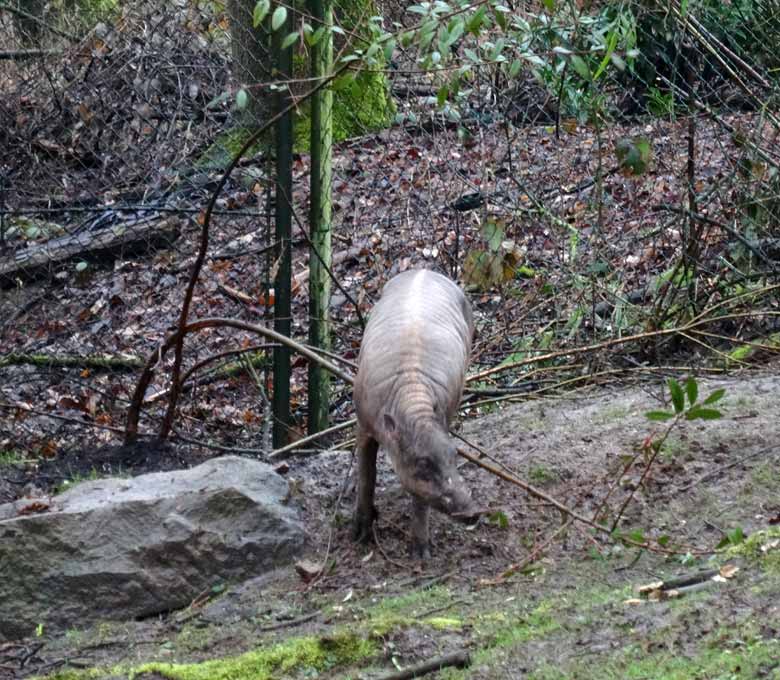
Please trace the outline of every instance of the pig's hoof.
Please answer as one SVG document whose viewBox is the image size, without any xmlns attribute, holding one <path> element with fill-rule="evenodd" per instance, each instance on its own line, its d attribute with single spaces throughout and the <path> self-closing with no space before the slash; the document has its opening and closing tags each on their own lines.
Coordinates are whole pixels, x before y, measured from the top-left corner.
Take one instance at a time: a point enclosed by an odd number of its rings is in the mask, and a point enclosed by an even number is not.
<svg viewBox="0 0 780 680">
<path fill-rule="evenodd" d="M 431 555 L 429 542 L 424 542 L 413 538 L 409 547 L 410 558 L 422 561 L 430 559 Z"/>
</svg>

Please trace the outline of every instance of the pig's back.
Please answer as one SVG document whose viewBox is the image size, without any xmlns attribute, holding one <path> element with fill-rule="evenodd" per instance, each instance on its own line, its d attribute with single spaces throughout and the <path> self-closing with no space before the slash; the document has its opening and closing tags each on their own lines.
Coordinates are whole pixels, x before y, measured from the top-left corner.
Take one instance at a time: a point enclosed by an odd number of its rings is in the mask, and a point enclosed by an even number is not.
<svg viewBox="0 0 780 680">
<path fill-rule="evenodd" d="M 385 408 L 396 416 L 404 401 L 428 400 L 439 405 L 449 418 L 456 407 L 462 391 L 464 374 L 468 363 L 473 329 L 470 306 L 461 289 L 447 277 L 427 270 L 414 270 L 397 275 L 385 286 L 381 298 L 372 311 L 362 342 L 355 386 L 355 399 L 359 419 L 365 424 Z"/>
</svg>

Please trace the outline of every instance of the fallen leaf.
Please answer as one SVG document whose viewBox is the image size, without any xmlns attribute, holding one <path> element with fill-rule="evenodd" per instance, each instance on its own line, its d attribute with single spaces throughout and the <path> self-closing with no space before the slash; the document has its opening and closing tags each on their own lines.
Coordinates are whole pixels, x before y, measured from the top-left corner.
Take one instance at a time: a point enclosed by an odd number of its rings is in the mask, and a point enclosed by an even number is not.
<svg viewBox="0 0 780 680">
<path fill-rule="evenodd" d="M 49 511 L 49 504 L 45 502 L 41 501 L 35 501 L 23 507 L 18 511 L 18 515 L 25 515 L 38 514 Z"/>
</svg>

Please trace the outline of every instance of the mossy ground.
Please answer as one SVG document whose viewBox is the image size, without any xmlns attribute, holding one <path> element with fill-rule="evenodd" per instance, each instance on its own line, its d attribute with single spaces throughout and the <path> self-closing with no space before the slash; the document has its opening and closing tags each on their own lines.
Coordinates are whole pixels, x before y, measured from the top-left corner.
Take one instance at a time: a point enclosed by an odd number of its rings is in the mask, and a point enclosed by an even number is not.
<svg viewBox="0 0 780 680">
<path fill-rule="evenodd" d="M 346 678 L 379 677 L 390 653 L 400 665 L 408 665 L 423 649 L 433 657 L 441 644 L 471 650 L 471 667 L 462 670 L 446 669 L 437 677 L 449 680 L 518 677 L 540 680 L 592 680 L 645 679 L 662 680 L 780 678 L 780 575 L 770 551 L 760 550 L 780 536 L 780 531 L 768 533 L 722 557 L 731 562 L 749 553 L 738 576 L 675 600 L 629 604 L 637 583 L 622 583 L 614 577 L 616 564 L 593 562 L 577 574 L 567 574 L 568 584 L 560 583 L 560 574 L 546 572 L 509 580 L 499 586 L 472 589 L 466 600 L 462 589 L 443 586 L 419 589 L 374 603 L 370 596 L 343 608 L 336 604 L 326 608 L 333 625 L 319 625 L 316 634 L 294 635 L 269 643 L 260 642 L 248 652 L 194 663 L 152 661 L 135 665 L 61 671 L 47 677 L 51 680 L 87 680 L 93 678 L 168 678 L 172 680 L 262 680 L 269 678 L 330 677 Z M 185 634 L 171 640 L 174 649 L 189 636 Z M 732 607 L 735 598 L 743 604 L 736 610 Z"/>
<path fill-rule="evenodd" d="M 392 122 L 395 110 L 393 102 L 387 91 L 387 83 L 382 73 L 363 72 L 356 75 L 345 76 L 335 81 L 332 115 L 333 139 L 336 143 L 352 137 L 363 135 L 383 129 Z M 227 166 L 249 138 L 253 129 L 240 125 L 224 132 L 212 143 L 196 162 L 196 167 L 204 169 L 220 169 Z M 305 101 L 295 112 L 294 123 L 294 149 L 298 152 L 308 152 L 310 148 L 311 122 L 309 101 Z M 273 137 L 271 131 L 244 153 L 248 158 L 269 147 Z"/>
</svg>

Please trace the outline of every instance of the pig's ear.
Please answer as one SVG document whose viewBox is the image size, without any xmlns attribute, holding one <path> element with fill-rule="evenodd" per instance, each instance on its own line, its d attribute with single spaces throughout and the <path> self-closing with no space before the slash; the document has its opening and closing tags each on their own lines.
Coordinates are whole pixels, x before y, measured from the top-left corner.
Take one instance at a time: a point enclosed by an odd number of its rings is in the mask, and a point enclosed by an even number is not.
<svg viewBox="0 0 780 680">
<path fill-rule="evenodd" d="M 383 417 L 384 423 L 384 427 L 388 434 L 395 438 L 397 437 L 397 425 L 395 420 L 389 413 L 385 412 Z"/>
</svg>

